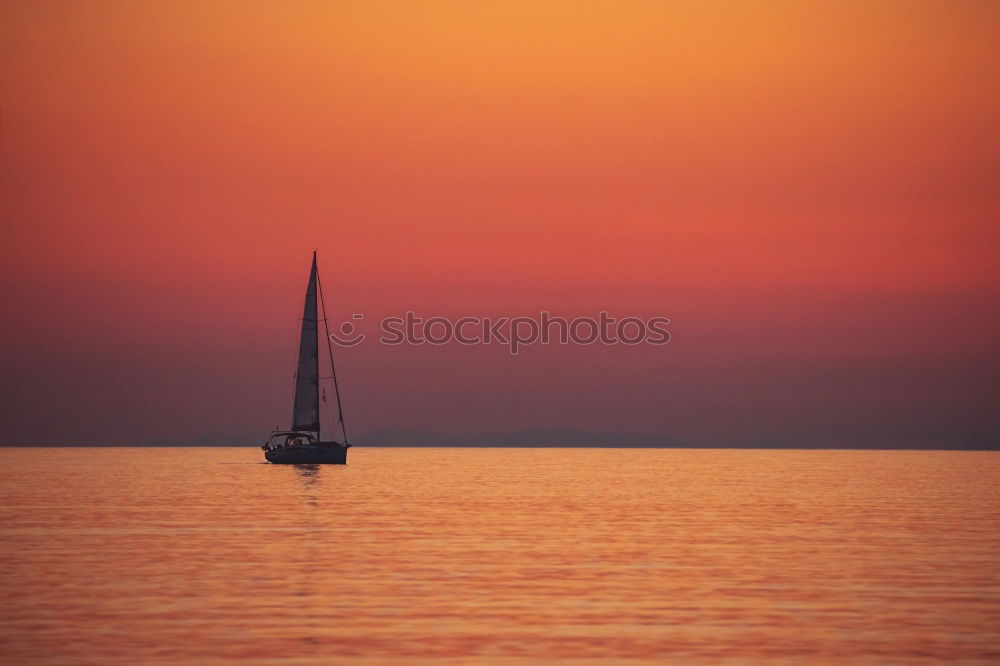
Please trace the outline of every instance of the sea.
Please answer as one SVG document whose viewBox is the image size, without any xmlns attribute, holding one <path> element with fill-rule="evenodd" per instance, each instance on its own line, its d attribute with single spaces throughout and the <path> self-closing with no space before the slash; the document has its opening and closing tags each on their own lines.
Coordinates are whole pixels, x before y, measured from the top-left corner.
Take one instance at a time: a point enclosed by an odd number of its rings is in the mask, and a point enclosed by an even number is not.
<svg viewBox="0 0 1000 666">
<path fill-rule="evenodd" d="M 921 451 L 605 449 L 595 448 L 351 448 L 347 466 L 285 466 L 264 464 L 260 449 L 248 448 L 0 448 L 0 662 L 7 664 L 293 664 L 412 665 L 503 664 L 1000 664 L 1000 452 Z"/>
</svg>

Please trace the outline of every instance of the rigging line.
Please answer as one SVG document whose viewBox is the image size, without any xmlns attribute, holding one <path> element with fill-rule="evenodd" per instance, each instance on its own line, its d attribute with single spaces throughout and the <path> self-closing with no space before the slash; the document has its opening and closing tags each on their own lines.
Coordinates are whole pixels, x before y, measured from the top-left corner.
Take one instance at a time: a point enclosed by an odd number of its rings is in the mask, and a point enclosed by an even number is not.
<svg viewBox="0 0 1000 666">
<path fill-rule="evenodd" d="M 344 437 L 345 446 L 348 442 L 348 437 L 344 420 L 343 411 L 334 361 L 325 305 L 325 299 L 318 269 L 317 270 L 317 283 L 319 288 L 320 298 L 320 302 L 322 307 L 327 346 L 331 365 L 331 369 L 338 409 L 338 417 Z"/>
</svg>

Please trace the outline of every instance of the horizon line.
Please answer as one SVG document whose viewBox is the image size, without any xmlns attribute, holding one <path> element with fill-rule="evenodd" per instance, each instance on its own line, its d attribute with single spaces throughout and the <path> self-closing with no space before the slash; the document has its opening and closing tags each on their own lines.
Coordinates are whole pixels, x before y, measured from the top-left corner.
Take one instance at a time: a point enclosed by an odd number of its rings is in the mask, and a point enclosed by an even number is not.
<svg viewBox="0 0 1000 666">
<path fill-rule="evenodd" d="M 821 444 L 810 446 L 806 445 L 754 444 L 741 445 L 723 444 L 686 445 L 668 444 L 533 444 L 433 443 L 378 443 L 354 444 L 350 448 L 493 448 L 526 449 L 556 448 L 569 449 L 663 449 L 690 450 L 826 450 L 861 451 L 1000 451 L 1000 442 L 981 445 L 946 446 L 940 445 L 916 446 L 871 445 L 838 446 Z M 0 443 L 0 448 L 206 448 L 260 448 L 255 444 L 234 444 L 158 443 L 123 444 L 71 443 L 22 444 Z"/>
</svg>

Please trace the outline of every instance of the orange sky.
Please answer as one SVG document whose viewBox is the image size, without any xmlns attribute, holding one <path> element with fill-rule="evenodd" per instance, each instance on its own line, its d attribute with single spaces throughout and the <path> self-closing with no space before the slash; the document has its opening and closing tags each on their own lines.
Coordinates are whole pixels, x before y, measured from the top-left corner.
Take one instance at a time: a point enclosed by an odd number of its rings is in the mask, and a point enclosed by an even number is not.
<svg viewBox="0 0 1000 666">
<path fill-rule="evenodd" d="M 560 313 L 670 316 L 674 340 L 661 348 L 533 348 L 514 360 L 501 348 L 359 348 L 341 353 L 347 402 L 360 441 L 392 438 L 455 441 L 511 432 L 629 433 L 690 443 L 787 440 L 812 436 L 902 439 L 943 431 L 961 439 L 1000 431 L 996 415 L 1000 138 L 1000 9 L 994 2 L 555 2 L 493 3 L 7 2 L 0 7 L 0 177 L 2 181 L 5 401 L 0 423 L 10 442 L 243 441 L 287 418 L 296 324 L 311 249 L 317 247 L 337 316 L 419 313 L 457 315 Z"/>
</svg>

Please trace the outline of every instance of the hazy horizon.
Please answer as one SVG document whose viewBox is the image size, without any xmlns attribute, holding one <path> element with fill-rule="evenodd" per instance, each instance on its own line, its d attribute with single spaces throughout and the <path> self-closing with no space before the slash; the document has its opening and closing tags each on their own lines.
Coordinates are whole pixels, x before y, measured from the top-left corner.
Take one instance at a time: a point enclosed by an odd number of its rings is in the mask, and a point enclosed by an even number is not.
<svg viewBox="0 0 1000 666">
<path fill-rule="evenodd" d="M 529 432 L 513 432 L 449 439 L 416 434 L 391 438 L 356 437 L 351 440 L 354 446 L 416 448 L 628 448 L 709 449 L 894 450 L 950 450 L 983 451 L 1000 450 L 1000 440 L 994 432 L 967 433 L 957 436 L 955 432 L 926 433 L 897 432 L 895 438 L 887 439 L 884 432 L 848 433 L 822 433 L 822 437 L 804 435 L 797 438 L 744 441 L 684 441 L 632 434 L 586 433 L 575 431 L 550 431 L 545 433 Z M 258 446 L 266 438 L 258 436 L 254 438 L 226 437 L 181 442 L 153 441 L 126 443 L 103 443 L 98 440 L 86 442 L 38 442 L 28 443 L 2 442 L 1 447 L 222 447 Z"/>
</svg>

